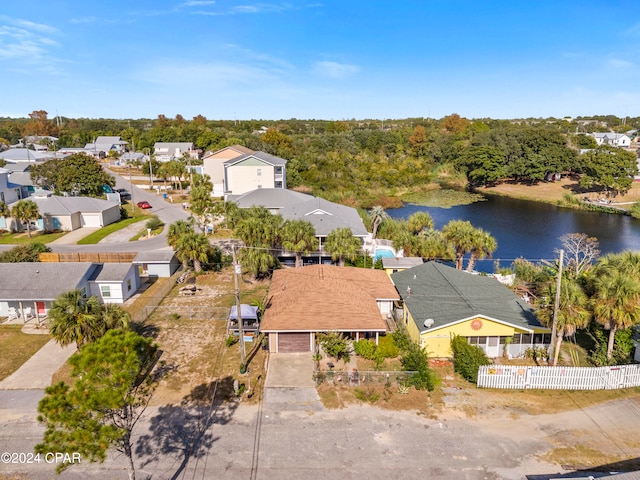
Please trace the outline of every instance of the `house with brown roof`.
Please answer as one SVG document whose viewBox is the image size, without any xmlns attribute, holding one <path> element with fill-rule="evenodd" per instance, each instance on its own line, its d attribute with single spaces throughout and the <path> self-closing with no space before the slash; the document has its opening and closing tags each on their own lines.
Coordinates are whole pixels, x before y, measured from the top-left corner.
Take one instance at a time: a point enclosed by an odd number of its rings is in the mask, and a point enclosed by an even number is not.
<svg viewBox="0 0 640 480">
<path fill-rule="evenodd" d="M 379 336 L 388 332 L 387 319 L 391 314 L 394 301 L 398 301 L 400 297 L 385 271 L 348 267 L 340 267 L 328 265 L 313 265 L 300 268 L 276 270 L 273 275 L 260 330 L 269 336 L 269 351 L 273 353 L 296 352 L 313 352 L 317 334 L 332 331 L 341 332 L 356 340 L 364 338 L 374 338 L 377 344 Z"/>
</svg>

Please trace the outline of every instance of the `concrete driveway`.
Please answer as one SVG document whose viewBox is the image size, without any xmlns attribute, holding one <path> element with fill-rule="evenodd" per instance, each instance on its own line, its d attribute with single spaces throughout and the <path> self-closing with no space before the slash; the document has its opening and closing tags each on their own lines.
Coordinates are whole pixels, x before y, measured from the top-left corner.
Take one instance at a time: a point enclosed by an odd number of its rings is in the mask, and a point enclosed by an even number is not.
<svg viewBox="0 0 640 480">
<path fill-rule="evenodd" d="M 263 410 L 268 411 L 321 411 L 325 408 L 320 401 L 313 378 L 314 367 L 311 353 L 271 353 L 269 357 L 264 396 L 264 403 Z"/>
</svg>

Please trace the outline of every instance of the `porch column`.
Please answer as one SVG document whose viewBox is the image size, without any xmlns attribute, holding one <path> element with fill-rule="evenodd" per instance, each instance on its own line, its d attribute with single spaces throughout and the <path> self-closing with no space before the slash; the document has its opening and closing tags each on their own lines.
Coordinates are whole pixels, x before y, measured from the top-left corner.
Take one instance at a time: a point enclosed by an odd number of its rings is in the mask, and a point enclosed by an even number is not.
<svg viewBox="0 0 640 480">
<path fill-rule="evenodd" d="M 378 345 L 379 341 L 379 332 L 376 331 L 376 345 Z"/>
<path fill-rule="evenodd" d="M 37 306 L 37 302 L 35 301 L 33 302 L 34 306 L 35 318 L 38 325 L 40 324 L 39 314 Z"/>
<path fill-rule="evenodd" d="M 20 314 L 23 320 L 23 323 L 26 323 L 26 319 L 23 306 L 22 301 L 17 302 L 19 303 Z"/>
<path fill-rule="evenodd" d="M 357 331 L 356 330 L 355 340 L 356 342 L 359 341 L 359 333 L 361 332 Z"/>
</svg>

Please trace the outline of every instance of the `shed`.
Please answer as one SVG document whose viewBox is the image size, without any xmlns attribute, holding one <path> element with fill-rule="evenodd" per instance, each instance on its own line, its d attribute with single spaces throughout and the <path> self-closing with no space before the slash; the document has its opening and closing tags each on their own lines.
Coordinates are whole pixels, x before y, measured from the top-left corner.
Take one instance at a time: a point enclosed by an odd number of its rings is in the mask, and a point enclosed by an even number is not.
<svg viewBox="0 0 640 480">
<path fill-rule="evenodd" d="M 142 251 L 137 254 L 132 263 L 141 267 L 143 275 L 147 275 L 150 277 L 169 277 L 175 273 L 181 265 L 179 260 L 176 257 L 173 249 L 167 248 L 163 249 L 160 249 L 148 251 Z"/>
</svg>

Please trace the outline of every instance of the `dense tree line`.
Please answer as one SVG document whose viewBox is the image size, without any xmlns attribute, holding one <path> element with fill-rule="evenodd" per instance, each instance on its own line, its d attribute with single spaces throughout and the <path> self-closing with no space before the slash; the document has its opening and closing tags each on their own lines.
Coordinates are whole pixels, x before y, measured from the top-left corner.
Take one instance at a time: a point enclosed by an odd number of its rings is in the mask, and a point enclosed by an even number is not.
<svg viewBox="0 0 640 480">
<path fill-rule="evenodd" d="M 414 190 L 434 179 L 444 170 L 449 173 L 458 171 L 465 175 L 472 186 L 485 185 L 508 179 L 526 182 L 540 182 L 548 172 L 574 172 L 582 174 L 581 165 L 583 161 L 577 154 L 578 149 L 593 147 L 592 139 L 582 133 L 610 130 L 623 131 L 640 127 L 640 117 L 621 119 L 613 116 L 595 117 L 589 121 L 561 119 L 522 119 L 516 120 L 468 119 L 452 114 L 441 119 L 413 118 L 394 120 L 349 120 L 335 121 L 290 119 L 280 120 L 214 121 L 200 115 L 188 120 L 179 115 L 172 119 L 160 114 L 156 119 L 134 119 L 130 120 L 47 118 L 47 112 L 35 111 L 26 119 L 0 119 L 0 137 L 13 144 L 26 134 L 53 135 L 59 138 L 57 147 L 82 147 L 100 135 L 120 136 L 129 143 L 129 148 L 143 151 L 160 141 L 191 142 L 203 152 L 217 150 L 233 144 L 240 144 L 255 150 L 261 150 L 288 159 L 288 187 L 302 187 L 328 199 L 370 207 L 379 203 L 382 197 Z M 167 172 L 161 172 L 175 178 L 180 178 Z"/>
</svg>

